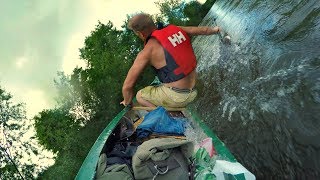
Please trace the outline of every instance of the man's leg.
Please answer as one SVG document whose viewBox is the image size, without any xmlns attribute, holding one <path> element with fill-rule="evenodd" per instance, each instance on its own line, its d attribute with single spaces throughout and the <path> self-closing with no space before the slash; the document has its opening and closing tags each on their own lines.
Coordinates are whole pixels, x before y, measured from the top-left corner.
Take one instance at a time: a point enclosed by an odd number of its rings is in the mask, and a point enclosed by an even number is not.
<svg viewBox="0 0 320 180">
<path fill-rule="evenodd" d="M 155 105 L 150 102 L 146 100 L 141 97 L 141 91 L 140 89 L 137 93 L 136 98 L 138 103 L 143 106 L 150 107 L 157 107 Z"/>
</svg>

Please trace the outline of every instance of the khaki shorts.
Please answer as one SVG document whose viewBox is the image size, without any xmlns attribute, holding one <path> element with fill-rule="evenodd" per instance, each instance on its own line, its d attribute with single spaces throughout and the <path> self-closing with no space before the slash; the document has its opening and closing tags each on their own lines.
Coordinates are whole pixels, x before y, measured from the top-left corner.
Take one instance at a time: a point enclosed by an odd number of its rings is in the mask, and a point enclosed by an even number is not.
<svg viewBox="0 0 320 180">
<path fill-rule="evenodd" d="M 163 86 L 165 85 L 161 85 L 157 86 L 148 86 L 144 88 L 139 92 L 141 92 L 141 96 L 143 99 L 148 101 L 157 106 L 170 107 L 176 108 L 181 107 L 186 107 L 189 103 L 193 101 L 197 95 L 197 91 L 195 90 L 182 90 L 174 88 Z"/>
</svg>

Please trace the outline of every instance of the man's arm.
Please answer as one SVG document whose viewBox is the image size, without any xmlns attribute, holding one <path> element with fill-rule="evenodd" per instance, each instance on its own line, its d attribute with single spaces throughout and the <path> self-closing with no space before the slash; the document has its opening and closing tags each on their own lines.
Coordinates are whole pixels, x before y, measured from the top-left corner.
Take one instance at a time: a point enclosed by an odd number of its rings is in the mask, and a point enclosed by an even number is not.
<svg viewBox="0 0 320 180">
<path fill-rule="evenodd" d="M 125 105 L 125 106 L 130 104 L 131 103 L 134 96 L 133 88 L 139 76 L 142 72 L 143 70 L 149 62 L 149 53 L 148 49 L 145 48 L 138 54 L 133 64 L 128 72 L 127 76 L 125 80 L 122 88 L 122 92 L 124 100 L 119 104 L 121 104 Z"/>
<path fill-rule="evenodd" d="M 221 31 L 221 28 L 218 26 L 213 27 L 203 26 L 195 27 L 197 26 L 178 26 L 182 29 L 188 34 L 191 35 L 207 35 L 216 34 Z"/>
</svg>

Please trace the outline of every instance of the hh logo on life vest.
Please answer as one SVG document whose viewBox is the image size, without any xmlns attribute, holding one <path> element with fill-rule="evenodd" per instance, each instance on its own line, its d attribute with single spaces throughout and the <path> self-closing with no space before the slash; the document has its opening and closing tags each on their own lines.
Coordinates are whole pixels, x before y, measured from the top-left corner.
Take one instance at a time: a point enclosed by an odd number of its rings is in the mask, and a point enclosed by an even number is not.
<svg viewBox="0 0 320 180">
<path fill-rule="evenodd" d="M 175 47 L 185 41 L 186 41 L 186 38 L 181 32 L 180 30 L 179 32 L 172 35 L 168 37 L 168 39 L 174 47 Z"/>
</svg>

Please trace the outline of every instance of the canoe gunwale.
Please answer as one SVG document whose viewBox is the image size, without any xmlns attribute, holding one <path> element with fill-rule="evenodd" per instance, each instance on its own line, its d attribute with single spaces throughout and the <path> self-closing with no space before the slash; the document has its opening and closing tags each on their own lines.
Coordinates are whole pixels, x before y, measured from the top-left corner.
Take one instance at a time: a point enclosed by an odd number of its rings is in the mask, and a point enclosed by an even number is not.
<svg viewBox="0 0 320 180">
<path fill-rule="evenodd" d="M 200 119 L 198 114 L 190 108 L 187 108 L 187 112 L 191 115 L 192 119 L 196 122 L 208 137 L 212 138 L 212 142 L 217 153 L 218 154 L 226 159 L 231 162 L 237 162 L 236 158 L 233 155 L 228 149 L 225 145 L 211 129 Z"/>
<path fill-rule="evenodd" d="M 117 114 L 117 115 L 107 126 L 102 132 L 99 136 L 90 150 L 81 167 L 78 172 L 78 173 L 75 178 L 76 179 L 94 179 L 96 170 L 97 163 L 99 160 L 99 156 L 104 147 L 105 143 L 108 139 L 111 134 L 122 118 L 130 109 L 129 107 L 125 107 L 121 112 Z"/>
</svg>

